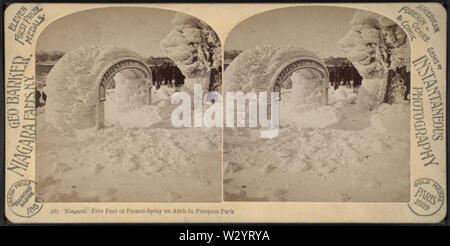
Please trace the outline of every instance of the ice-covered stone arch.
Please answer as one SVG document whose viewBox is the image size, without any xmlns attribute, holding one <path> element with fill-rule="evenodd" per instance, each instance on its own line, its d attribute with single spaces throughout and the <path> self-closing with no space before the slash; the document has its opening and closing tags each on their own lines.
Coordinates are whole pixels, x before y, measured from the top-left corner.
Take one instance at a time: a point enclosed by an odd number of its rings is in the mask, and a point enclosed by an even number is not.
<svg viewBox="0 0 450 246">
<path fill-rule="evenodd" d="M 318 72 L 321 76 L 321 86 L 326 89 L 329 83 L 329 74 L 326 66 L 322 59 L 312 52 L 302 48 L 296 47 L 278 46 L 269 45 L 258 47 L 244 51 L 237 57 L 233 61 L 225 71 L 224 76 L 224 85 L 226 91 L 240 91 L 244 92 L 253 91 L 280 91 L 284 82 L 295 72 L 302 69 L 312 69 Z M 324 100 L 326 104 L 326 92 Z"/>
<path fill-rule="evenodd" d="M 151 83 L 151 72 L 139 54 L 127 49 L 109 46 L 103 47 L 92 46 L 90 47 L 83 47 L 72 51 L 63 56 L 55 65 L 47 76 L 46 86 L 47 100 L 45 116 L 47 121 L 51 123 L 57 128 L 61 130 L 70 129 L 77 129 L 94 127 L 101 128 L 104 122 L 104 108 L 105 90 L 106 86 L 117 73 L 125 69 L 132 69 L 141 72 L 144 77 Z"/>
<path fill-rule="evenodd" d="M 290 51 L 290 53 L 285 54 L 281 55 L 286 59 L 280 61 L 278 70 L 275 73 L 270 83 L 274 85 L 274 91 L 281 92 L 281 89 L 286 80 L 288 80 L 294 72 L 303 69 L 311 69 L 315 70 L 320 74 L 321 78 L 321 84 L 324 89 L 328 88 L 329 78 L 329 73 L 327 68 L 324 62 L 318 56 L 311 52 L 304 49 L 300 49 L 295 51 Z M 327 100 L 327 95 L 325 92 L 325 105 Z"/>
</svg>

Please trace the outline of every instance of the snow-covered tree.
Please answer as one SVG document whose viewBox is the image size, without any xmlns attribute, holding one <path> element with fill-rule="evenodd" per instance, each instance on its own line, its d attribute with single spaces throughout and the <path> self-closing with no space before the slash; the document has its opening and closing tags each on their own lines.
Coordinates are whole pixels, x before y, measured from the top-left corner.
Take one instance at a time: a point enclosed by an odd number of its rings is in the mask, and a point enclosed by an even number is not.
<svg viewBox="0 0 450 246">
<path fill-rule="evenodd" d="M 359 72 L 363 78 L 363 82 L 358 97 L 358 103 L 362 108 L 371 109 L 384 102 L 390 104 L 404 100 L 405 94 L 409 85 L 410 55 L 410 46 L 406 34 L 399 25 L 387 18 L 374 13 L 363 11 L 356 11 L 350 24 L 352 28 L 346 36 L 340 41 L 339 45 L 347 57 Z"/>
<path fill-rule="evenodd" d="M 221 81 L 220 77 L 222 64 L 222 53 L 220 40 L 214 30 L 208 25 L 202 21 L 194 17 L 180 13 L 177 13 L 172 21 L 173 30 L 167 36 L 160 44 L 163 49 L 167 52 L 168 57 L 172 59 L 187 78 L 204 77 L 209 77 L 209 84 L 210 88 L 220 88 Z"/>
</svg>

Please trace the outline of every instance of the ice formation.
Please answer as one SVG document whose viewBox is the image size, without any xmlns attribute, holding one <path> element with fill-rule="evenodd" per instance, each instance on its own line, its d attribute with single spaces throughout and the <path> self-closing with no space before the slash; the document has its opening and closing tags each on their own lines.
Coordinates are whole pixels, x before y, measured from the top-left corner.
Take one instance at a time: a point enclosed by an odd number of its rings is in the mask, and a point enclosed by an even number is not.
<svg viewBox="0 0 450 246">
<path fill-rule="evenodd" d="M 161 105 L 152 105 L 149 91 L 151 83 L 139 73 L 131 69 L 126 69 L 116 74 L 114 78 L 115 84 L 115 89 L 111 89 L 107 90 L 107 95 L 105 105 L 105 119 L 107 126 L 114 125 L 119 125 L 124 128 L 143 127 L 149 127 L 161 121 L 160 111 Z M 165 99 L 169 98 L 168 94 Z"/>
<path fill-rule="evenodd" d="M 399 137 L 403 138 L 403 140 L 409 142 L 409 135 L 410 137 L 409 128 L 410 115 L 409 112 L 409 103 L 400 103 L 398 104 L 392 104 L 394 105 L 384 104 L 380 105 L 377 109 L 375 109 L 370 119 L 371 125 L 372 127 L 381 133 L 390 132 L 397 132 Z"/>
<path fill-rule="evenodd" d="M 83 47 L 69 52 L 57 62 L 50 72 L 47 77 L 46 85 L 47 100 L 45 117 L 47 121 L 54 125 L 57 129 L 86 128 L 95 126 L 95 109 L 98 101 L 99 91 L 98 82 L 102 72 L 110 62 L 116 59 L 124 57 L 130 57 L 142 60 L 141 56 L 130 50 L 122 48 L 108 46 L 102 47 L 90 46 L 92 47 Z"/>
<path fill-rule="evenodd" d="M 364 11 L 356 11 L 351 22 L 352 30 L 340 41 L 339 45 L 347 57 L 353 64 L 363 78 L 362 85 L 359 89 L 359 93 L 357 103 L 362 109 L 373 109 L 384 102 L 391 103 L 402 101 L 406 90 L 405 83 L 400 76 L 396 76 L 399 69 L 404 69 L 409 72 L 410 54 L 410 46 L 405 32 L 393 21 L 377 14 Z"/>
<path fill-rule="evenodd" d="M 323 105 L 323 99 L 325 98 L 326 88 L 323 82 L 324 78 L 322 78 L 318 71 L 313 69 L 309 69 L 305 68 L 295 72 L 291 75 L 292 85 L 292 103 L 296 105 L 307 105 L 314 108 L 318 107 Z"/>
<path fill-rule="evenodd" d="M 292 73 L 291 77 L 292 83 L 292 89 L 283 89 L 281 90 L 283 100 L 281 100 L 280 119 L 282 125 L 288 124 L 297 126 L 299 128 L 323 128 L 337 121 L 334 107 L 324 105 L 325 94 L 327 91 L 323 83 L 323 79 L 317 70 L 305 68 Z"/>
<path fill-rule="evenodd" d="M 251 92 L 270 92 L 274 91 L 274 80 L 285 67 L 294 62 L 303 59 L 312 60 L 321 65 L 318 66 L 326 67 L 319 57 L 310 51 L 294 46 L 282 46 L 266 45 L 247 50 L 243 52 L 237 57 L 233 61 L 225 71 L 224 80 L 224 85 L 225 91 L 235 92 L 240 91 L 244 93 Z M 316 69 L 310 68 L 302 68 L 290 74 L 292 83 L 292 89 L 283 88 L 281 91 L 281 98 L 280 115 L 281 124 L 293 124 L 300 128 L 311 127 L 316 127 L 321 128 L 333 123 L 337 120 L 332 107 L 325 107 L 326 89 L 327 83 L 326 79 Z"/>
<path fill-rule="evenodd" d="M 151 84 L 146 82 L 146 79 L 139 73 L 137 73 L 130 69 L 119 72 L 115 75 L 116 87 L 115 89 L 116 93 L 116 102 L 119 112 L 125 112 L 138 109 L 149 103 L 150 98 L 149 89 L 151 86 Z"/>
<path fill-rule="evenodd" d="M 238 57 L 237 56 L 225 71 L 224 76 L 224 87 L 225 91 L 239 91 L 244 92 L 255 91 L 273 91 L 274 87 L 272 80 L 276 73 L 287 61 L 300 58 L 305 58 L 312 59 L 320 63 L 325 67 L 325 65 L 318 56 L 309 51 L 299 47 L 291 46 L 284 46 L 267 45 L 263 46 L 260 46 L 244 51 Z"/>
<path fill-rule="evenodd" d="M 167 52 L 168 57 L 174 61 L 183 74 L 186 78 L 203 77 L 209 78 L 209 73 L 212 70 L 219 70 L 222 64 L 222 54 L 221 43 L 215 31 L 208 25 L 202 21 L 194 17 L 180 13 L 177 13 L 172 21 L 173 29 L 160 44 L 161 48 Z"/>
</svg>

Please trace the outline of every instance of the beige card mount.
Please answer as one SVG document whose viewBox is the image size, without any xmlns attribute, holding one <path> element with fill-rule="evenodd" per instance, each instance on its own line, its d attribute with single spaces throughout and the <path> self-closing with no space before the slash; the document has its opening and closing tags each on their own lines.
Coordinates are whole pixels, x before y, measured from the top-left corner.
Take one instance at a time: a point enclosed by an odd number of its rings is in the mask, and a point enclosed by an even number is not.
<svg viewBox="0 0 450 246">
<path fill-rule="evenodd" d="M 12 223 L 179 222 L 302 222 L 437 223 L 446 216 L 446 15 L 446 9 L 438 3 L 289 4 L 23 4 L 15 3 L 6 8 L 4 25 L 5 55 L 5 215 Z"/>
</svg>

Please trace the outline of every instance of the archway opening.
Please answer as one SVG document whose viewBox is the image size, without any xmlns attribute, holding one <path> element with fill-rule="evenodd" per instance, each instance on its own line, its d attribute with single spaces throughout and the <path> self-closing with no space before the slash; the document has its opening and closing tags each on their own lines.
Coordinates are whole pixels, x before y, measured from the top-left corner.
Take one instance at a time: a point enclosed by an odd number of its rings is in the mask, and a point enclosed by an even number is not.
<svg viewBox="0 0 450 246">
<path fill-rule="evenodd" d="M 308 103 L 308 98 L 310 98 L 317 102 L 317 98 L 312 98 L 313 95 L 322 96 L 321 101 L 320 99 L 322 105 L 326 105 L 328 101 L 327 91 L 329 86 L 329 76 L 328 69 L 322 64 L 314 60 L 300 58 L 293 61 L 289 61 L 280 67 L 273 77 L 272 82 L 274 85 L 274 91 L 280 93 L 280 100 L 285 93 L 282 89 L 289 90 L 286 92 L 292 94 L 295 90 L 295 95 L 291 95 L 294 97 L 301 97 L 296 101 L 301 102 Z"/>
<path fill-rule="evenodd" d="M 99 90 L 96 114 L 96 128 L 101 129 L 106 126 L 113 125 L 118 117 L 120 119 L 120 113 L 130 112 L 151 104 L 152 76 L 150 70 L 144 62 L 132 59 L 122 59 L 119 61 L 113 62 L 113 64 L 107 67 L 101 78 L 98 89 Z"/>
<path fill-rule="evenodd" d="M 327 68 L 324 65 L 313 60 L 304 59 L 304 60 L 299 59 L 295 61 L 290 61 L 279 68 L 273 79 L 274 86 L 273 90 L 280 93 L 280 123 L 282 126 L 291 125 L 296 125 L 300 127 L 322 127 L 334 120 L 330 107 L 325 107 L 328 103 L 328 99 L 329 77 Z M 328 118 L 326 120 L 318 118 Z"/>
<path fill-rule="evenodd" d="M 103 95 L 100 99 L 100 101 L 104 101 L 105 111 L 105 120 L 104 126 L 107 127 L 115 124 L 117 121 L 125 113 L 138 110 L 144 106 L 151 104 L 151 88 L 148 83 L 144 73 L 139 70 L 132 68 L 126 69 L 119 72 L 107 83 L 105 88 L 101 88 L 100 90 L 104 91 Z"/>
</svg>

